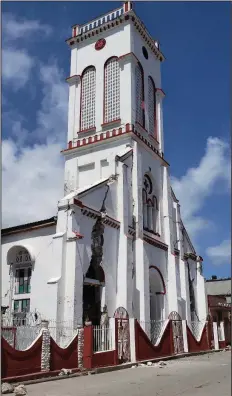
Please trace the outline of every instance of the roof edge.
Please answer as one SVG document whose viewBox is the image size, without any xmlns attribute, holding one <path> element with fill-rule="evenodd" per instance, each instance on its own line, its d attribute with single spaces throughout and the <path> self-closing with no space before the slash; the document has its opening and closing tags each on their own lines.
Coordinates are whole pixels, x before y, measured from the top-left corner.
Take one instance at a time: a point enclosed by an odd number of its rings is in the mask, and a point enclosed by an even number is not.
<svg viewBox="0 0 232 396">
<path fill-rule="evenodd" d="M 51 226 L 56 224 L 57 220 L 57 217 L 55 216 L 52 217 L 47 219 L 41 220 L 34 222 L 23 224 L 11 227 L 5 228 L 1 230 L 1 235 L 4 236 L 5 236 L 16 233 L 21 232 L 27 231 L 40 228 Z"/>
</svg>

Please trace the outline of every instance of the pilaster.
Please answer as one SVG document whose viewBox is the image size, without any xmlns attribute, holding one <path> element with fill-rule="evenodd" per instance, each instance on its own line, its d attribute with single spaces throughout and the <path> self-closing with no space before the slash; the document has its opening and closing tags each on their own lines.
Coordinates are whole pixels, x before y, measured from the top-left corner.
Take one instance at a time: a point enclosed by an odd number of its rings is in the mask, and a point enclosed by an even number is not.
<svg viewBox="0 0 232 396">
<path fill-rule="evenodd" d="M 168 291 L 168 309 L 169 313 L 173 311 L 178 311 L 177 289 L 176 278 L 176 270 L 174 250 L 173 239 L 173 231 L 172 208 L 172 203 L 170 182 L 168 168 L 163 167 L 163 213 L 164 229 L 165 243 L 169 246 L 168 251 L 168 283 L 167 287 Z"/>
<path fill-rule="evenodd" d="M 49 371 L 50 369 L 50 333 L 48 329 L 48 321 L 44 320 L 42 322 L 42 343 L 41 362 L 41 371 Z"/>
</svg>

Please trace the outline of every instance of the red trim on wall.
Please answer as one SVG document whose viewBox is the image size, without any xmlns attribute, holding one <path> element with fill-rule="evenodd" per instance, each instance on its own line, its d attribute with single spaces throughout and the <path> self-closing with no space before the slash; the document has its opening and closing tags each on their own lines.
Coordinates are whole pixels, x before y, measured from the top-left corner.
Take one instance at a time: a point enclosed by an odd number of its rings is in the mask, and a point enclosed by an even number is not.
<svg viewBox="0 0 232 396">
<path fill-rule="evenodd" d="M 76 35 L 76 27 L 74 27 L 73 30 L 73 37 L 77 36 Z"/>
<path fill-rule="evenodd" d="M 113 349 L 112 351 L 98 352 L 93 354 L 92 359 L 92 367 L 95 368 L 100 367 L 113 366 L 115 361 L 115 352 Z"/>
<path fill-rule="evenodd" d="M 1 341 L 1 357 L 2 361 L 1 370 L 1 375 L 2 379 L 7 377 L 11 377 L 24 375 L 28 374 L 37 373 L 41 371 L 41 363 L 42 341 L 42 335 L 30 348 L 24 351 L 15 350 L 14 348 L 10 346 L 6 340 L 2 336 Z"/>
<path fill-rule="evenodd" d="M 74 204 L 82 208 L 84 207 L 83 203 L 81 203 L 83 202 L 75 198 L 74 199 Z"/>
<path fill-rule="evenodd" d="M 139 61 L 135 54 L 133 53 L 135 52 L 130 52 L 125 54 L 124 54 L 119 57 L 118 59 L 121 60 L 126 57 L 132 55 L 139 64 Z"/>
<path fill-rule="evenodd" d="M 83 366 L 87 369 L 91 369 L 92 367 L 93 346 L 93 327 L 91 326 L 85 326 L 84 329 L 84 341 L 83 360 Z"/>
<path fill-rule="evenodd" d="M 92 132 L 96 132 L 96 127 L 95 126 L 87 129 L 82 130 L 78 130 L 80 131 L 76 133 L 86 133 L 90 132 L 88 133 Z"/>
<path fill-rule="evenodd" d="M 116 124 L 120 124 L 119 123 L 121 124 L 121 119 L 118 119 L 116 120 L 111 121 L 101 124 L 102 127 L 114 126 L 112 125 Z"/>
<path fill-rule="evenodd" d="M 78 340 L 78 336 L 76 336 L 67 348 L 62 348 L 58 345 L 56 343 L 53 339 L 54 338 L 50 337 L 50 355 L 51 353 L 50 362 L 50 369 L 53 370 L 60 370 L 63 368 L 72 369 L 77 367 L 78 357 L 77 355 L 78 351 L 78 346 L 77 348 Z"/>
<path fill-rule="evenodd" d="M 153 345 L 144 331 L 136 319 L 135 321 L 135 342 L 136 356 L 136 360 L 139 361 L 157 358 L 161 357 L 170 356 L 173 354 L 173 344 L 172 329 L 172 325 L 171 321 L 169 321 L 160 341 L 159 345 Z"/>
<path fill-rule="evenodd" d="M 163 292 L 158 292 L 155 294 L 160 294 L 165 295 L 166 293 L 166 288 L 163 276 L 160 270 L 157 266 L 152 265 L 148 267 L 150 268 L 149 269 L 153 268 L 153 269 L 157 270 L 157 271 L 159 274 L 162 282 L 163 288 Z"/>
<path fill-rule="evenodd" d="M 210 343 L 211 341 L 208 336 L 207 331 L 208 331 L 207 326 L 206 324 L 204 327 L 201 337 L 199 341 L 197 341 L 192 333 L 187 323 L 186 327 L 187 329 L 187 336 L 188 348 L 189 352 L 193 352 L 206 351 L 211 349 Z"/>
</svg>

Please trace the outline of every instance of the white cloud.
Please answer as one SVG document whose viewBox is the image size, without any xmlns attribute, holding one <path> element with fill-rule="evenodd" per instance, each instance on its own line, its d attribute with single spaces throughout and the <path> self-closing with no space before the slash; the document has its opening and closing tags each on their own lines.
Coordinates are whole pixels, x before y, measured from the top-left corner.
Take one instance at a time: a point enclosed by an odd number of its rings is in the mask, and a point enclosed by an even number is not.
<svg viewBox="0 0 232 396">
<path fill-rule="evenodd" d="M 12 48 L 6 49 L 6 48 L 2 50 L 2 71 L 3 83 L 7 83 L 14 91 L 19 89 L 23 87 L 28 81 L 30 77 L 31 71 L 35 63 L 34 59 L 24 50 L 20 50 Z"/>
<path fill-rule="evenodd" d="M 226 263 L 229 263 L 231 259 L 231 241 L 229 240 L 223 240 L 219 245 L 207 248 L 206 251 L 207 256 L 209 257 L 214 265 L 218 265 Z"/>
<path fill-rule="evenodd" d="M 33 148 L 26 147 L 20 150 L 20 154 L 18 154 L 16 144 L 11 140 L 5 140 L 2 145 L 3 159 L 2 157 L 3 174 L 2 178 L 3 192 L 2 206 L 3 210 L 3 227 L 39 220 L 55 215 L 57 201 L 62 197 L 63 189 L 63 162 L 59 154 L 61 148 L 60 144 L 35 145 Z"/>
<path fill-rule="evenodd" d="M 7 227 L 28 222 L 50 217 L 56 214 L 57 207 L 56 206 L 57 202 L 63 195 L 64 168 L 63 159 L 60 151 L 64 146 L 64 138 L 67 128 L 67 111 L 68 93 L 63 74 L 56 65 L 43 66 L 43 64 L 40 68 L 40 77 L 42 85 L 43 98 L 40 108 L 37 113 L 37 125 L 35 130 L 29 134 L 38 143 L 33 145 L 24 145 L 26 139 L 20 140 L 20 132 L 29 133 L 23 126 L 23 118 L 13 121 L 13 128 L 19 132 L 18 138 L 14 133 L 14 140 L 10 138 L 2 142 L 2 167 L 3 171 L 2 180 L 2 188 L 3 192 L 2 205 L 2 217 L 3 227 Z"/>
<path fill-rule="evenodd" d="M 229 148 L 229 145 L 221 139 L 209 137 L 207 141 L 205 153 L 198 165 L 194 168 L 188 169 L 185 175 L 178 179 L 174 177 L 172 179 L 172 183 L 173 189 L 177 197 L 180 201 L 181 207 L 181 213 L 183 220 L 190 235 L 193 240 L 197 237 L 198 232 L 213 226 L 211 221 L 199 215 L 200 210 L 204 207 L 211 195 L 218 192 L 218 185 L 223 182 L 229 192 L 230 180 L 230 161 L 228 152 Z"/>
<path fill-rule="evenodd" d="M 48 25 L 42 24 L 37 20 L 20 19 L 11 13 L 4 13 L 2 19 L 2 36 L 3 40 L 2 61 L 2 71 L 3 83 L 7 84 L 9 88 L 10 88 L 14 91 L 24 87 L 29 80 L 31 76 L 32 69 L 36 62 L 35 58 L 29 54 L 28 50 L 22 47 L 22 42 L 25 47 L 25 42 L 33 38 L 33 43 L 37 39 L 41 39 L 50 35 L 53 29 Z"/>
<path fill-rule="evenodd" d="M 30 39 L 33 37 L 30 35 L 34 34 L 33 41 L 37 36 L 41 41 L 42 35 L 48 36 L 52 33 L 52 28 L 48 25 L 42 24 L 37 20 L 33 20 L 21 19 L 10 13 L 3 13 L 2 20 L 2 32 L 3 42 L 14 41 L 20 39 Z"/>
</svg>

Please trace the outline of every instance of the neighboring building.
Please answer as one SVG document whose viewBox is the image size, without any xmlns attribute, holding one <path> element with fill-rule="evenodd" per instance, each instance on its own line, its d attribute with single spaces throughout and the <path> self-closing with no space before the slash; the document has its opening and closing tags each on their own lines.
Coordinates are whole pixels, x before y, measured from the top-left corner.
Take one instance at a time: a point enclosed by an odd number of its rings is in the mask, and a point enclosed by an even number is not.
<svg viewBox="0 0 232 396">
<path fill-rule="evenodd" d="M 218 278 L 213 275 L 211 279 L 206 280 L 206 289 L 208 301 L 208 312 L 213 321 L 219 324 L 222 320 L 224 322 L 225 334 L 226 342 L 231 344 L 231 278 Z"/>
<path fill-rule="evenodd" d="M 184 320 L 205 320 L 207 313 L 205 282 L 202 273 L 202 258 L 197 255 L 181 219 L 179 203 L 170 186 L 169 167 L 164 154 L 162 102 L 165 95 L 161 87 L 161 64 L 164 58 L 157 41 L 153 40 L 143 24 L 132 9 L 131 2 L 125 2 L 122 7 L 81 26 L 76 25 L 72 30 L 72 37 L 66 41 L 71 50 L 71 62 L 70 77 L 66 78 L 69 85 L 69 102 L 67 148 L 63 150 L 65 169 L 64 197 L 58 203 L 57 217 L 39 222 L 2 230 L 2 248 L 3 294 L 2 305 L 9 305 L 9 310 L 20 316 L 27 311 L 39 312 L 42 316 L 60 321 L 70 321 L 80 325 L 87 318 L 98 325 L 103 305 L 107 306 L 108 314 L 111 318 L 119 307 L 123 307 L 131 317 L 135 317 L 146 324 L 152 319 L 157 320 L 166 319 L 171 311 L 177 311 Z"/>
</svg>

